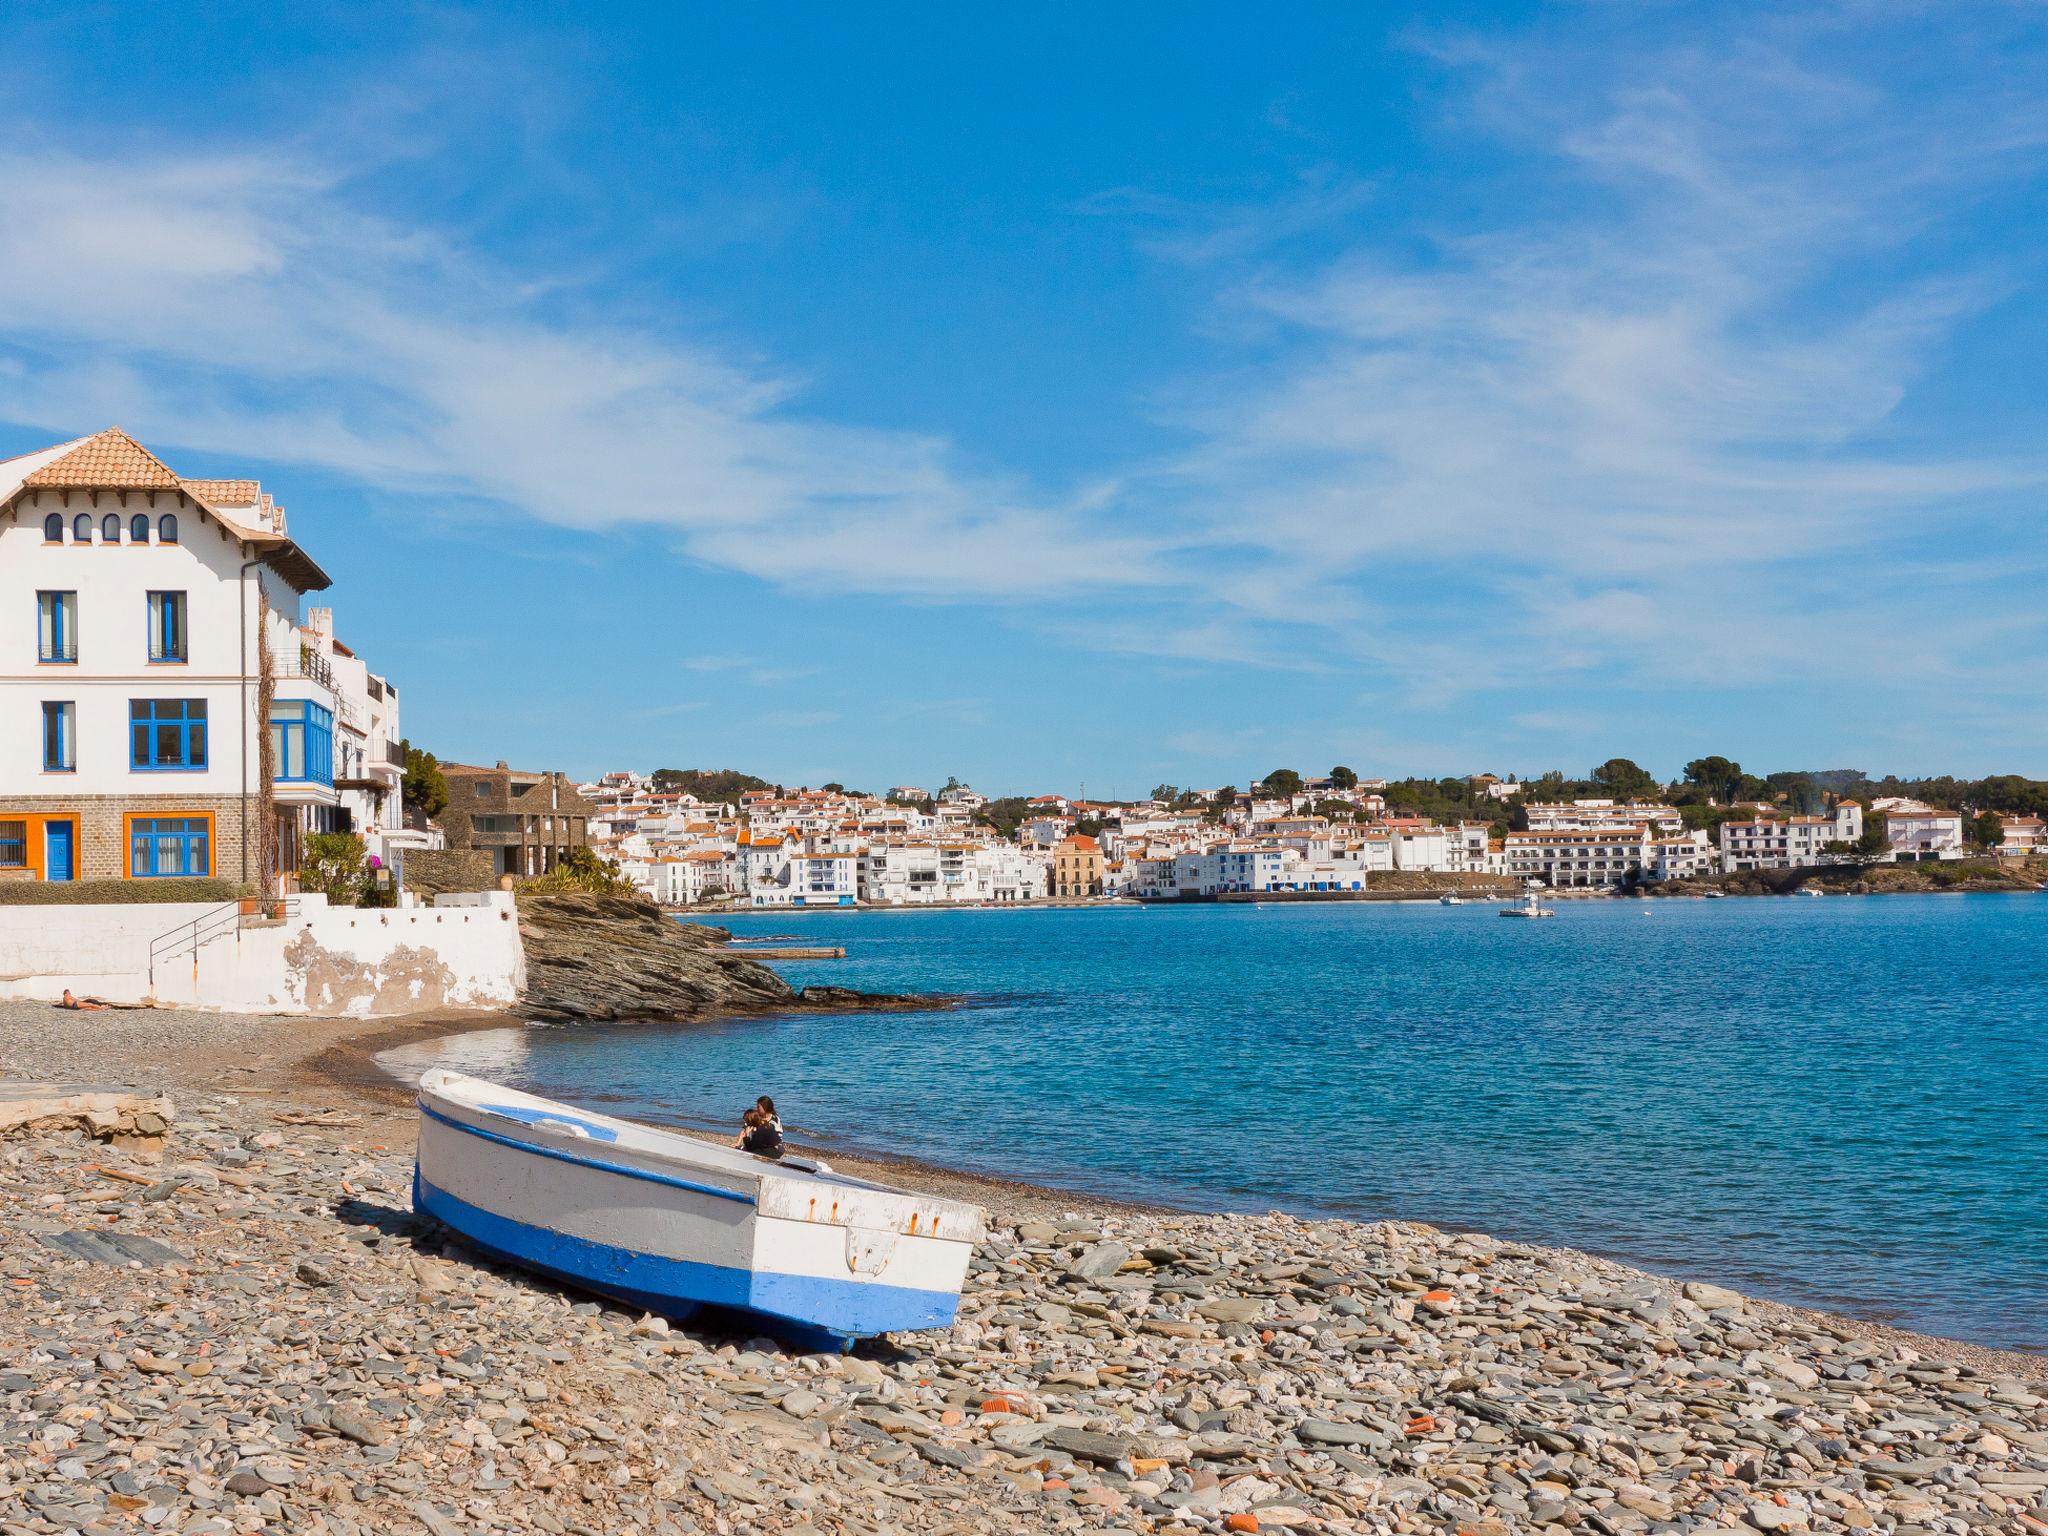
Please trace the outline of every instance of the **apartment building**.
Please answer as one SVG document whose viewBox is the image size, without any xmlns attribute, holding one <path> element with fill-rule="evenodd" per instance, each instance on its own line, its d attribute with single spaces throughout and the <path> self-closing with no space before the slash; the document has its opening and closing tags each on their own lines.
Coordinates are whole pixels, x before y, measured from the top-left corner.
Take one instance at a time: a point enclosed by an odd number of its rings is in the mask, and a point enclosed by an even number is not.
<svg viewBox="0 0 2048 1536">
<path fill-rule="evenodd" d="M 1620 884 L 1643 873 L 1649 864 L 1652 837 L 1646 824 L 1573 830 L 1509 832 L 1505 839 L 1506 871 L 1515 880 L 1537 880 L 1554 888 L 1588 887 L 1597 888 Z"/>
<path fill-rule="evenodd" d="M 1729 871 L 1758 870 L 1815 866 L 1825 861 L 1829 843 L 1854 843 L 1862 834 L 1862 810 L 1859 802 L 1843 800 L 1830 816 L 1775 816 L 1722 823 L 1718 831 L 1723 868 Z"/>
<path fill-rule="evenodd" d="M 589 821 L 594 808 L 562 773 L 517 771 L 501 761 L 490 767 L 445 762 L 440 765 L 448 786 L 449 802 L 439 818 L 448 849 L 483 853 L 497 877 L 531 878 L 552 871 L 572 850 L 589 845 Z"/>
<path fill-rule="evenodd" d="M 1074 835 L 1066 838 L 1053 849 L 1052 868 L 1052 895 L 1062 898 L 1077 898 L 1103 895 L 1105 890 L 1105 863 L 1099 843 L 1092 836 Z"/>
<path fill-rule="evenodd" d="M 307 834 L 385 822 L 403 771 L 378 721 L 396 729 L 395 693 L 387 716 L 372 717 L 367 667 L 338 682 L 331 612 L 301 615 L 304 598 L 329 588 L 329 577 L 289 534 L 284 510 L 254 481 L 183 477 L 117 427 L 0 463 L 0 613 L 15 617 L 0 624 L 0 879 L 216 877 L 279 889 L 296 873 Z"/>
<path fill-rule="evenodd" d="M 1678 836 L 1684 831 L 1683 815 L 1677 808 L 1656 802 L 1619 802 L 1609 799 L 1582 799 L 1569 802 L 1538 802 L 1526 806 L 1528 829 L 1533 832 L 1562 831 L 1587 831 L 1619 826 L 1636 825 L 1648 826 L 1658 836 Z"/>
</svg>

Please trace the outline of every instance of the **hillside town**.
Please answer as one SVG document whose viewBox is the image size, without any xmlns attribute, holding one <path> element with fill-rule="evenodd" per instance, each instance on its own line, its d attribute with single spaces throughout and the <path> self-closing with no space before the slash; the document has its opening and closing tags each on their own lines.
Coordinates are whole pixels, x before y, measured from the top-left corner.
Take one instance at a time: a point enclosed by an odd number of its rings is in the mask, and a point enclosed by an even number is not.
<svg viewBox="0 0 2048 1536">
<path fill-rule="evenodd" d="M 1359 896 L 1461 882 L 1596 891 L 1828 864 L 1957 860 L 1974 850 L 2026 856 L 2044 850 L 2040 785 L 2010 779 L 2004 801 L 2033 807 L 2029 815 L 1828 788 L 1803 774 L 1753 779 L 1724 758 L 1699 759 L 1680 785 L 1662 785 L 1627 759 L 1610 759 L 1588 782 L 1484 775 L 1391 783 L 1338 767 L 1317 779 L 1280 769 L 1246 788 L 1159 789 L 1133 802 L 1054 793 L 993 799 L 958 781 L 860 794 L 837 784 L 792 790 L 735 772 L 614 771 L 580 784 L 562 769 L 437 761 L 402 735 L 398 687 L 338 626 L 326 571 L 289 533 L 284 508 L 254 480 L 184 476 L 118 427 L 0 462 L 0 602 L 23 617 L 0 641 L 0 881 L 212 882 L 277 896 L 318 887 L 347 902 L 404 903 L 410 894 L 498 889 L 594 855 L 663 907 L 817 908 Z"/>
<path fill-rule="evenodd" d="M 633 771 L 616 771 L 579 786 L 591 848 L 663 906 L 737 905 L 752 908 L 979 905 L 1120 898 L 1159 902 L 1253 896 L 1342 898 L 1415 883 L 1395 877 L 1434 877 L 1594 891 L 1735 872 L 1800 868 L 1832 862 L 1954 860 L 1968 852 L 1972 817 L 1902 797 L 1838 799 L 1817 814 L 1794 814 L 1772 801 L 1732 806 L 1710 831 L 1689 824 L 1681 808 L 1653 799 L 1529 799 L 1524 785 L 1479 774 L 1466 781 L 1475 800 L 1499 808 L 1498 818 L 1439 821 L 1390 809 L 1386 781 L 1351 775 L 1114 803 L 1047 794 L 1027 798 L 1011 831 L 988 797 L 959 782 L 933 792 L 906 784 L 877 796 L 839 789 L 748 789 L 714 800 Z M 2041 817 L 2000 817 L 2002 853 L 2031 854 L 2043 846 Z"/>
</svg>

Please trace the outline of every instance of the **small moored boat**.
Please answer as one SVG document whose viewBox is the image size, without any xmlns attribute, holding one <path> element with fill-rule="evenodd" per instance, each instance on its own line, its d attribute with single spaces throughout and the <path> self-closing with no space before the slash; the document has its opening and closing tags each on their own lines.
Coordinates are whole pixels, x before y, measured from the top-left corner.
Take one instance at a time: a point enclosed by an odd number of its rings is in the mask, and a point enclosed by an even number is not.
<svg viewBox="0 0 2048 1536">
<path fill-rule="evenodd" d="M 1503 917 L 1533 919 L 1555 917 L 1555 910 L 1540 905 L 1536 888 L 1532 886 L 1526 890 L 1523 898 L 1519 903 L 1502 908 L 1499 915 Z"/>
<path fill-rule="evenodd" d="M 591 1113 L 439 1068 L 424 1073 L 417 1094 L 421 1118 L 413 1203 L 482 1250 L 524 1268 L 671 1318 L 686 1318 L 706 1308 L 749 1314 L 757 1326 L 800 1345 L 845 1349 L 861 1337 L 951 1325 L 974 1243 L 985 1233 L 985 1214 L 975 1205 L 896 1190 L 793 1157 L 774 1161 L 654 1128 Z"/>
<path fill-rule="evenodd" d="M 1439 897 L 1439 904 L 1447 907 L 1464 905 L 1463 898 L 1455 893 L 1447 893 Z"/>
</svg>

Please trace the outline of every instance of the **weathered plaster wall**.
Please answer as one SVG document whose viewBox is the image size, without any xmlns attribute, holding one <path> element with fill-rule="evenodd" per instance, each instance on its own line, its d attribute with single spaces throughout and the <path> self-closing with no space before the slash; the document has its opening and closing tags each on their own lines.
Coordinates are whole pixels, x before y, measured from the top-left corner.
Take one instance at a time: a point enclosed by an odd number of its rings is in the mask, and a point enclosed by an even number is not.
<svg viewBox="0 0 2048 1536">
<path fill-rule="evenodd" d="M 517 1000 L 526 971 L 516 915 L 509 894 L 487 891 L 446 906 L 394 909 L 329 908 L 321 896 L 300 897 L 297 914 L 279 925 L 229 926 L 218 938 L 156 966 L 153 995 L 158 1002 L 239 1011 L 324 1015 L 379 1016 L 452 1008 L 496 1008 Z M 120 1003 L 151 997 L 150 942 L 217 908 L 166 904 L 141 906 L 0 907 L 0 996 L 56 999 L 65 988 Z"/>
</svg>

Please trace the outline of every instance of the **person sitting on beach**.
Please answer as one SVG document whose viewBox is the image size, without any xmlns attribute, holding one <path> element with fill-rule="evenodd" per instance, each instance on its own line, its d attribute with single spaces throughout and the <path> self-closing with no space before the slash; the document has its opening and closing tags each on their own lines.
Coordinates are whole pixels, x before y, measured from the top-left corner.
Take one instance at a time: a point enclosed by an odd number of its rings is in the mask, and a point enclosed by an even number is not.
<svg viewBox="0 0 2048 1536">
<path fill-rule="evenodd" d="M 736 1148 L 756 1155 L 779 1160 L 783 1155 L 783 1139 L 778 1125 L 757 1106 L 747 1110 L 743 1121 L 744 1129 L 742 1135 L 734 1144 Z"/>
<path fill-rule="evenodd" d="M 757 1098 L 755 1107 L 762 1112 L 768 1122 L 779 1136 L 785 1128 L 779 1117 L 773 1099 L 764 1093 Z"/>
</svg>

